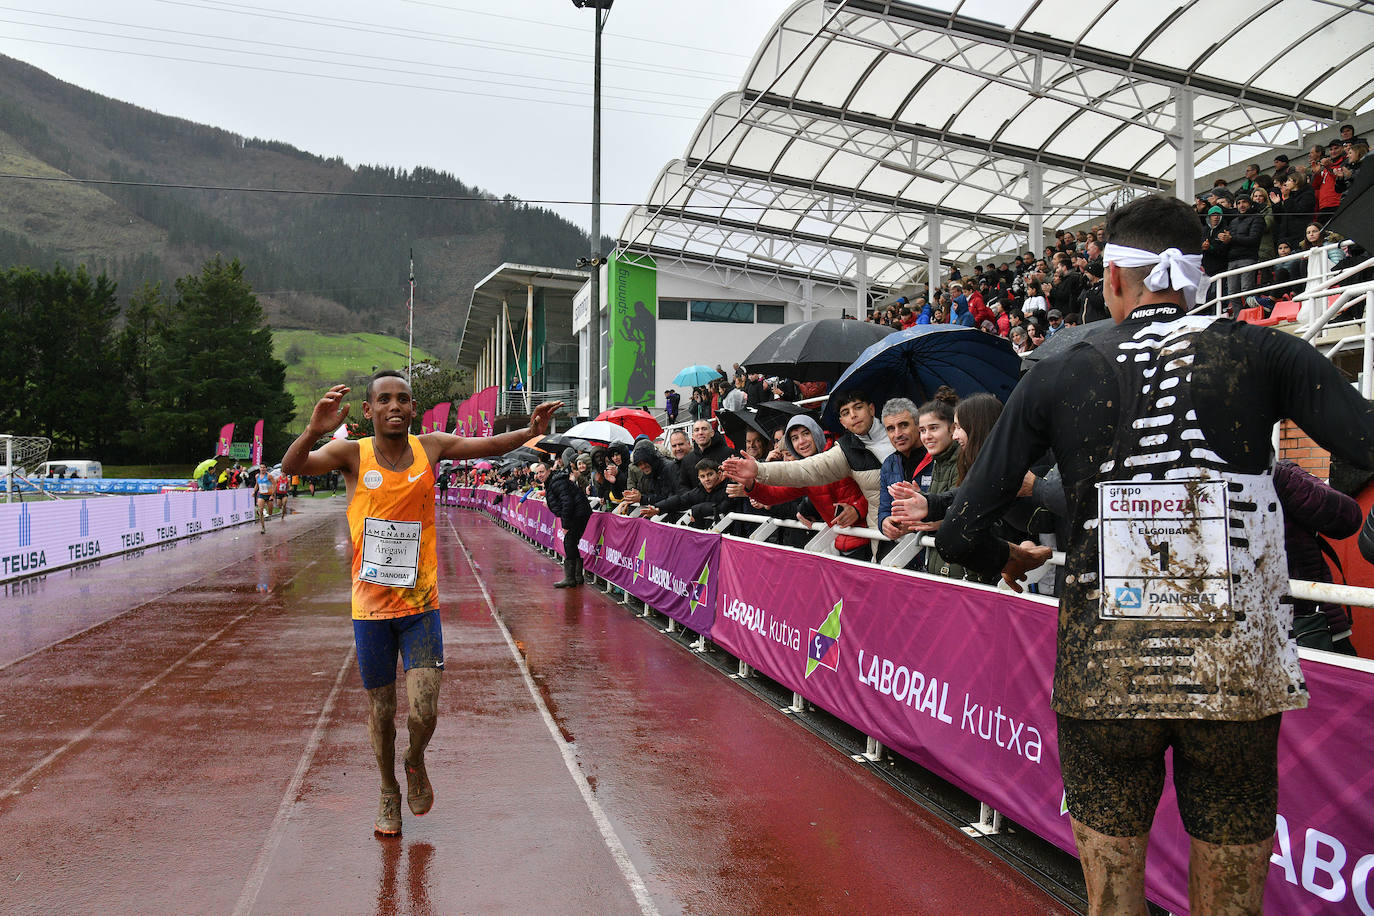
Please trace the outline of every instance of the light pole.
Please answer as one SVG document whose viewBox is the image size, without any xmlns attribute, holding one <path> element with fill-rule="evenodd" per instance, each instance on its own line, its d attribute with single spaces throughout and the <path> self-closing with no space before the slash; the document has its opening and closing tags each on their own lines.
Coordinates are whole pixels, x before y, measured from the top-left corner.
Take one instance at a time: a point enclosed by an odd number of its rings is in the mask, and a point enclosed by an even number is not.
<svg viewBox="0 0 1374 916">
<path fill-rule="evenodd" d="M 571 0 L 576 8 L 592 8 L 595 14 L 593 126 L 592 137 L 592 199 L 589 303 L 590 307 L 589 340 L 589 363 L 592 375 L 589 396 L 589 415 L 594 417 L 600 413 L 599 405 L 601 374 L 600 334 L 601 330 L 600 290 L 599 271 L 601 261 L 600 242 L 600 151 L 601 129 L 601 37 L 613 0 Z"/>
</svg>

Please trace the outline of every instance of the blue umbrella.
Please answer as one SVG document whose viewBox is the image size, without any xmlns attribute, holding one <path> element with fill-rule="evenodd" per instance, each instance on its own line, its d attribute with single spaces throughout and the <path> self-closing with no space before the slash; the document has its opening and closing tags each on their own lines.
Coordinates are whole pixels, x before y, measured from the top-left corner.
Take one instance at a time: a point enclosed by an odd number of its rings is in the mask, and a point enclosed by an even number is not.
<svg viewBox="0 0 1374 916">
<path fill-rule="evenodd" d="M 700 365 L 692 365 L 681 370 L 673 379 L 673 384 L 680 386 L 701 386 L 721 377 L 718 371 L 708 366 Z"/>
<path fill-rule="evenodd" d="M 893 334 L 867 348 L 842 375 L 833 387 L 822 414 L 822 422 L 833 431 L 839 431 L 837 396 L 857 389 L 870 398 L 878 409 L 891 397 L 907 397 L 918 404 L 932 397 L 941 384 L 951 387 L 962 397 L 981 392 L 989 392 L 1004 402 L 1019 378 L 1021 359 L 1006 339 L 972 328 L 953 325 L 923 325 Z"/>
</svg>

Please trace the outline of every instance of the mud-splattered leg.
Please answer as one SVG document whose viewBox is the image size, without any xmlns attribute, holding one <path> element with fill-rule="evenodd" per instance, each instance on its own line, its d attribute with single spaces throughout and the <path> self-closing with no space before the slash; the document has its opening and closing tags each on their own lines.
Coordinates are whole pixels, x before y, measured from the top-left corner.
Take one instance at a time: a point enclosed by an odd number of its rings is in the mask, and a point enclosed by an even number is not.
<svg viewBox="0 0 1374 916">
<path fill-rule="evenodd" d="M 1091 916 L 1146 916 L 1147 911 L 1144 893 L 1144 877 L 1148 836 L 1118 837 L 1103 834 L 1073 820 L 1073 831 L 1084 873 Z"/>
<path fill-rule="evenodd" d="M 416 667 L 405 672 L 409 708 L 408 721 L 409 746 L 404 760 L 407 779 L 407 801 L 413 813 L 419 815 L 426 813 L 433 805 L 433 790 L 424 764 L 424 752 L 437 726 L 438 695 L 442 676 L 442 669 Z"/>
<path fill-rule="evenodd" d="M 395 723 L 396 701 L 396 687 L 394 683 L 368 690 L 369 706 L 368 729 L 381 778 L 381 786 L 384 791 L 400 789 L 394 770 L 396 728 Z"/>
<path fill-rule="evenodd" d="M 1190 912 L 1215 916 L 1259 916 L 1262 912 L 1262 899 L 1273 847 L 1273 836 L 1257 843 L 1242 845 L 1216 845 L 1193 838 L 1190 843 L 1189 876 Z"/>
<path fill-rule="evenodd" d="M 374 831 L 378 836 L 389 837 L 399 836 L 402 829 L 400 810 L 400 789 L 394 772 L 396 691 L 394 683 L 368 690 L 369 706 L 368 729 L 381 777 L 381 791 L 378 816 L 374 826 Z"/>
</svg>

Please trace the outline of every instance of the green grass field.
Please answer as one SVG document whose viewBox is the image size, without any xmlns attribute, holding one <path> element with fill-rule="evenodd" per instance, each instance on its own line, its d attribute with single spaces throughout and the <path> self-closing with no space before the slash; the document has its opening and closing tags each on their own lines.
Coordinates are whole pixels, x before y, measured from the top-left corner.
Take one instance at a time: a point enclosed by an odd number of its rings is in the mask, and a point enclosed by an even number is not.
<svg viewBox="0 0 1374 916">
<path fill-rule="evenodd" d="M 406 360 L 406 341 L 379 334 L 334 334 L 305 330 L 274 330 L 274 355 L 287 363 L 286 388 L 296 401 L 296 419 L 303 424 L 308 418 L 310 410 L 323 392 L 333 384 L 346 383 L 371 374 L 374 367 L 405 370 Z M 433 358 L 433 354 L 417 346 L 412 353 L 415 361 Z"/>
</svg>

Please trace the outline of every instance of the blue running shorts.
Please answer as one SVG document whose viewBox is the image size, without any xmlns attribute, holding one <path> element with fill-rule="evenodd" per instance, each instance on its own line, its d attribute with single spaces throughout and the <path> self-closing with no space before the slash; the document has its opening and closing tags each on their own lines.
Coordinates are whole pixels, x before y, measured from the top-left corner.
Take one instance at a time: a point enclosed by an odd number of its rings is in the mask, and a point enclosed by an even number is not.
<svg viewBox="0 0 1374 916">
<path fill-rule="evenodd" d="M 439 609 L 432 609 L 421 613 L 381 620 L 353 620 L 359 670 L 365 689 L 372 690 L 395 682 L 398 654 L 406 671 L 414 668 L 433 668 L 442 670 L 444 666 L 444 652 Z"/>
</svg>

